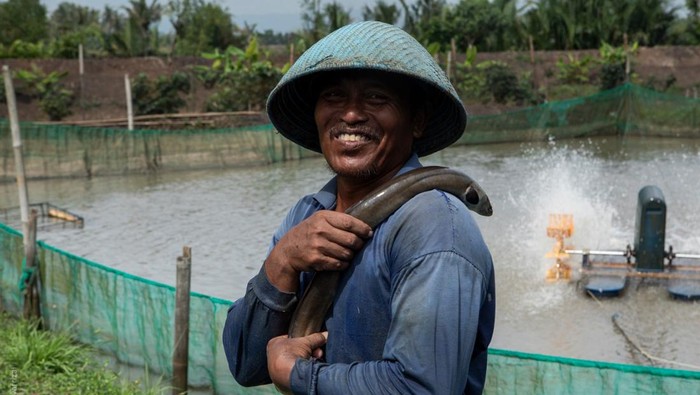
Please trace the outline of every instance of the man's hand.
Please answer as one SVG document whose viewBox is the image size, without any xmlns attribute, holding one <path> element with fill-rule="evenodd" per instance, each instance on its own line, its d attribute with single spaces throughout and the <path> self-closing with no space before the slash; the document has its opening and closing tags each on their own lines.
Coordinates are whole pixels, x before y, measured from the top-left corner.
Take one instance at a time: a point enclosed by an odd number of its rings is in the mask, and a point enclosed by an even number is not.
<svg viewBox="0 0 700 395">
<path fill-rule="evenodd" d="M 290 375 L 296 361 L 299 358 L 307 359 L 312 357 L 317 358 L 323 357 L 321 347 L 327 342 L 327 332 L 315 333 L 304 337 L 294 338 L 290 338 L 286 335 L 279 336 L 271 339 L 268 343 L 267 348 L 268 371 L 273 382 L 281 392 L 286 393 L 290 392 Z"/>
<path fill-rule="evenodd" d="M 294 292 L 298 289 L 299 273 L 306 271 L 344 270 L 349 265 L 355 254 L 364 244 L 365 240 L 372 236 L 372 229 L 365 223 L 347 214 L 328 210 L 323 210 L 315 213 L 294 227 L 282 237 L 270 254 L 265 262 L 265 272 L 270 282 L 279 290 L 285 292 Z"/>
</svg>

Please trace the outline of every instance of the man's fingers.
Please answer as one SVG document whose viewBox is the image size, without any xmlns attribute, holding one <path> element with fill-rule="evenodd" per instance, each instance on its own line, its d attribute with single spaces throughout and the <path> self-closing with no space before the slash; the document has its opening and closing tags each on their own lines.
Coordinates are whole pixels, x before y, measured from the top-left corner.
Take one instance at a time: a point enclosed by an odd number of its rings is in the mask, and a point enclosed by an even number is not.
<svg viewBox="0 0 700 395">
<path fill-rule="evenodd" d="M 311 350 L 315 350 L 321 347 L 326 344 L 327 340 L 328 332 L 315 333 L 311 334 L 305 337 Z"/>
<path fill-rule="evenodd" d="M 338 212 L 328 211 L 326 219 L 333 227 L 342 230 L 352 233 L 361 238 L 365 239 L 371 237 L 372 233 L 371 227 L 362 221 L 347 214 Z"/>
</svg>

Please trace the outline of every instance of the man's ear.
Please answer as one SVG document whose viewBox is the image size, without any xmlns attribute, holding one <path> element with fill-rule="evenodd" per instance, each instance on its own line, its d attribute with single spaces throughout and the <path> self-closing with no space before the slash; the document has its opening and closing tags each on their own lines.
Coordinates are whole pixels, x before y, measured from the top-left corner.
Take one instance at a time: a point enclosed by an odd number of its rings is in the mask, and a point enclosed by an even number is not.
<svg viewBox="0 0 700 395">
<path fill-rule="evenodd" d="M 427 123 L 427 111 L 425 107 L 420 107 L 422 108 L 418 109 L 413 117 L 413 131 L 412 133 L 415 140 L 423 136 L 424 131 Z"/>
</svg>

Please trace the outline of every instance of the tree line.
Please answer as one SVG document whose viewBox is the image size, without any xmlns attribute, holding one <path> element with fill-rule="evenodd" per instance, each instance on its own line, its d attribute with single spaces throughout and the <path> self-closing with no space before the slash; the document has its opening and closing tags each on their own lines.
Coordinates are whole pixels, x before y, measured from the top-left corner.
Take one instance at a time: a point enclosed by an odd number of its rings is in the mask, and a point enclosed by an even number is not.
<svg viewBox="0 0 700 395">
<path fill-rule="evenodd" d="M 700 43 L 699 0 L 687 0 L 685 9 L 673 8 L 664 0 L 533 0 L 526 2 L 511 0 L 462 0 L 450 5 L 444 0 L 404 0 L 391 4 L 384 0 L 377 0 L 361 9 L 363 20 L 377 20 L 401 26 L 424 44 L 446 69 L 459 94 L 465 102 L 495 103 L 505 105 L 526 106 L 610 89 L 630 81 L 661 91 L 672 90 L 676 80 L 672 74 L 662 81 L 639 79 L 630 62 L 640 45 L 696 45 Z M 62 3 L 49 16 L 38 0 L 9 0 L 0 4 L 0 57 L 23 58 L 76 58 L 80 43 L 89 57 L 194 56 L 209 60 L 170 75 L 149 76 L 140 74 L 131 79 L 134 109 L 137 115 L 175 113 L 184 106 L 193 83 L 203 86 L 208 96 L 201 111 L 261 110 L 264 106 L 266 96 L 297 57 L 310 45 L 336 29 L 352 21 L 351 11 L 336 1 L 300 0 L 302 28 L 295 32 L 258 31 L 255 25 L 238 26 L 232 22 L 232 15 L 218 4 L 204 0 L 171 0 L 164 6 L 156 0 L 129 0 L 129 5 L 118 9 L 107 6 L 102 12 L 72 3 Z M 15 70 L 17 94 L 37 103 L 51 120 L 60 120 L 72 114 L 76 96 L 75 88 L 65 84 L 66 71 L 45 71 L 33 64 L 30 69 Z M 555 68 L 545 70 L 545 76 L 558 82 L 551 86 L 539 84 L 532 70 L 517 71 L 501 61 L 477 61 L 476 53 L 528 49 L 532 46 L 540 50 L 598 49 L 598 57 L 571 55 L 556 62 Z M 269 47 L 274 44 L 290 46 L 289 59 L 272 61 Z M 172 33 L 163 35 L 155 26 L 166 17 L 173 27 Z M 4 86 L 0 84 L 0 105 L 4 100 Z"/>
<path fill-rule="evenodd" d="M 8 0 L 0 4 L 0 58 L 74 58 L 78 56 L 78 48 L 81 43 L 88 56 L 196 56 L 216 50 L 225 50 L 231 46 L 244 48 L 254 35 L 261 45 L 279 44 L 295 44 L 296 52 L 300 52 L 334 30 L 352 21 L 351 10 L 338 1 L 299 0 L 302 29 L 294 32 L 259 31 L 255 25 L 236 25 L 231 11 L 211 0 L 130 0 L 127 6 L 115 8 L 108 5 L 102 11 L 68 2 L 61 3 L 50 15 L 39 0 Z M 365 4 L 360 11 L 362 20 L 377 20 L 400 26 L 434 51 L 446 51 L 452 44 L 461 52 L 472 46 L 486 52 L 529 49 L 530 42 L 538 50 L 574 50 L 599 48 L 602 44 L 621 45 L 626 38 L 643 46 L 700 44 L 700 0 L 688 0 L 682 5 L 666 0 L 464 0 L 452 3 L 442 0 L 400 0 L 396 3 L 380 0 Z M 157 28 L 166 18 L 172 27 L 171 32 L 164 34 Z"/>
</svg>

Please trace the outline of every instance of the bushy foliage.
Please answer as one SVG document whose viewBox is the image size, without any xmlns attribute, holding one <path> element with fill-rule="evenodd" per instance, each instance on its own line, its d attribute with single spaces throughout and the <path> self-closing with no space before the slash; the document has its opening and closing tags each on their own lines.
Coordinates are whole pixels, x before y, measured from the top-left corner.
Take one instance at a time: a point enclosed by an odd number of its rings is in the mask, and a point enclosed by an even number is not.
<svg viewBox="0 0 700 395">
<path fill-rule="evenodd" d="M 210 67 L 200 66 L 194 67 L 195 73 L 205 86 L 214 90 L 206 104 L 206 110 L 219 112 L 249 110 L 258 110 L 263 108 L 267 95 L 277 83 L 282 75 L 282 70 L 274 66 L 269 60 L 269 54 L 258 47 L 257 39 L 253 36 L 245 50 L 231 46 L 222 52 L 216 51 L 202 55 L 213 62 Z"/>
<path fill-rule="evenodd" d="M 34 43 L 44 40 L 48 37 L 46 7 L 41 4 L 39 0 L 8 0 L 0 4 L 0 26 L 2 26 L 0 36 L 0 43 L 7 46 L 18 40 L 24 40 L 25 42 Z"/>
<path fill-rule="evenodd" d="M 95 55 L 102 55 L 104 46 L 104 38 L 97 26 L 93 26 L 65 33 L 52 42 L 50 48 L 50 56 L 54 58 L 70 58 L 74 59 L 79 57 L 79 47 L 82 43 L 85 56 L 88 54 Z"/>
<path fill-rule="evenodd" d="M 282 76 L 281 71 L 270 64 L 272 63 L 258 63 L 249 68 L 234 71 L 228 74 L 220 83 L 216 90 L 207 101 L 206 108 L 207 111 L 221 112 L 232 111 L 259 110 L 263 109 L 267 95 L 271 91 Z"/>
<path fill-rule="evenodd" d="M 556 65 L 558 71 L 557 75 L 557 79 L 562 82 L 568 84 L 585 84 L 589 82 L 591 69 L 590 69 L 594 62 L 593 58 L 589 56 L 584 56 L 581 60 L 568 53 L 568 62 L 558 58 Z"/>
<path fill-rule="evenodd" d="M 50 49 L 41 41 L 37 43 L 33 43 L 21 40 L 18 39 L 6 46 L 0 44 L 0 58 L 12 58 L 33 59 L 49 57 Z"/>
<path fill-rule="evenodd" d="M 485 83 L 487 91 L 490 92 L 495 102 L 501 104 L 505 104 L 511 101 L 520 105 L 529 104 L 532 95 L 519 80 L 513 71 L 506 65 L 499 62 L 494 62 L 483 68 L 485 75 Z"/>
<path fill-rule="evenodd" d="M 52 121 L 59 121 L 72 113 L 72 107 L 74 100 L 74 94 L 72 90 L 66 88 L 62 81 L 68 72 L 62 72 L 54 71 L 47 74 L 33 64 L 31 70 L 17 70 L 16 76 L 20 83 L 17 89 L 17 93 L 32 98 L 37 98 L 41 109 L 47 114 Z"/>
<path fill-rule="evenodd" d="M 477 100 L 484 103 L 493 102 L 500 104 L 515 103 L 519 105 L 529 105 L 541 103 L 542 99 L 537 93 L 533 91 L 530 82 L 530 76 L 520 79 L 507 64 L 497 61 L 487 61 L 476 64 L 476 47 L 469 47 L 466 56 L 466 60 L 461 64 L 457 64 L 456 87 L 461 97 L 466 100 Z"/>
<path fill-rule="evenodd" d="M 599 85 L 601 91 L 605 90 L 612 89 L 623 84 L 626 80 L 625 67 L 625 63 L 612 63 L 608 64 L 602 64 L 600 72 L 600 81 Z"/>
<path fill-rule="evenodd" d="M 629 48 L 621 47 L 616 47 L 604 42 L 599 50 L 601 66 L 600 75 L 600 89 L 603 90 L 611 89 L 623 84 L 627 81 L 627 62 L 630 62 L 630 67 L 632 67 L 631 57 L 638 51 L 638 42 L 633 43 Z"/>
<path fill-rule="evenodd" d="M 164 114 L 175 113 L 186 104 L 185 100 L 179 95 L 182 93 L 189 93 L 190 87 L 189 76 L 185 73 L 177 72 L 169 76 L 160 76 L 153 80 L 146 75 L 142 73 L 137 76 L 132 84 L 132 101 L 134 105 L 134 110 L 137 115 L 160 114 Z"/>
<path fill-rule="evenodd" d="M 94 352 L 87 347 L 74 341 L 68 332 L 51 332 L 39 330 L 35 322 L 17 320 L 4 313 L 0 313 L 0 369 L 4 375 L 0 383 L 0 394 L 34 394 L 38 395 L 69 394 L 87 394 L 96 393 L 110 395 L 163 394 L 166 389 L 159 379 L 152 380 L 147 374 L 142 383 L 138 381 L 123 381 L 117 373 L 108 369 L 108 363 L 101 364 L 93 358 Z"/>
<path fill-rule="evenodd" d="M 171 0 L 168 4 L 169 11 L 172 15 L 171 22 L 175 31 L 175 38 L 174 53 L 178 55 L 198 55 L 203 52 L 207 52 L 217 49 L 223 49 L 229 46 L 243 45 L 246 37 L 241 37 L 241 33 L 236 25 L 232 21 L 232 15 L 219 5 L 215 3 L 208 3 L 202 0 Z"/>
</svg>

